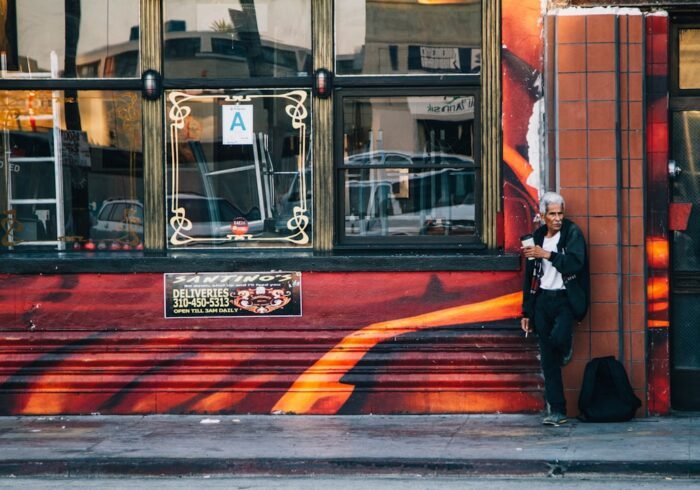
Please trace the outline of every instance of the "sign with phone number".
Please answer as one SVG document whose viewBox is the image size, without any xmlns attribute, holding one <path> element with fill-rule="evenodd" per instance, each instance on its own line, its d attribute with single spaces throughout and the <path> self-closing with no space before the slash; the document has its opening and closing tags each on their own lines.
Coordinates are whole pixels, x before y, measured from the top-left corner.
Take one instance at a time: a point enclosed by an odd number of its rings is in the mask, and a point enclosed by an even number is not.
<svg viewBox="0 0 700 490">
<path fill-rule="evenodd" d="M 165 318 L 171 318 L 254 316 L 301 316 L 301 272 L 247 272 L 244 273 L 164 273 L 164 286 Z"/>
</svg>

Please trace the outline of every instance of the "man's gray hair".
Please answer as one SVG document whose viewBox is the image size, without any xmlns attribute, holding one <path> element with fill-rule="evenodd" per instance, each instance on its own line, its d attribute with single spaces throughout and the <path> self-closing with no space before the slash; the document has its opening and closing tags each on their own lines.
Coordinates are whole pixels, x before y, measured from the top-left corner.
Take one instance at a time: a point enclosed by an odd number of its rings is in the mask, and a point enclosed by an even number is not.
<svg viewBox="0 0 700 490">
<path fill-rule="evenodd" d="M 563 211 L 565 208 L 565 201 L 563 197 L 559 194 L 555 192 L 546 192 L 541 198 L 539 206 L 540 215 L 544 216 L 547 211 L 547 207 L 551 204 L 560 204 Z"/>
</svg>

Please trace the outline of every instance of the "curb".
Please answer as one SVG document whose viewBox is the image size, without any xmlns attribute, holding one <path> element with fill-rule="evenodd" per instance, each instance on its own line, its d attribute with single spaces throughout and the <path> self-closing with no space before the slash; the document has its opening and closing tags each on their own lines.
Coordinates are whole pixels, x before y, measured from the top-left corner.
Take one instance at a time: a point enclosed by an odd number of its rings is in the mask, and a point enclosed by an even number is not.
<svg viewBox="0 0 700 490">
<path fill-rule="evenodd" d="M 691 478 L 700 477 L 700 461 L 605 461 L 489 460 L 443 460 L 435 461 L 423 459 L 313 459 L 293 458 L 229 459 L 195 458 L 116 458 L 87 458 L 36 460 L 10 460 L 0 461 L 0 477 L 43 476 L 85 477 L 126 475 L 131 476 L 263 475 L 294 476 L 335 475 L 387 475 L 403 474 L 439 476 L 476 475 L 483 476 L 509 475 L 518 476 L 551 476 L 607 474 L 645 476 L 657 475 Z"/>
</svg>

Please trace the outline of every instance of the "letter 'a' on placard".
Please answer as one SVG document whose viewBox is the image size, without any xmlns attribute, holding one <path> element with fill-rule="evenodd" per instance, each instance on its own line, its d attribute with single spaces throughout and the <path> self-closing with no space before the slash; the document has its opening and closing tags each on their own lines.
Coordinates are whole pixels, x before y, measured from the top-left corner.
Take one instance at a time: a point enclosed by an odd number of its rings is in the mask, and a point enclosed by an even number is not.
<svg viewBox="0 0 700 490">
<path fill-rule="evenodd" d="M 253 120 L 253 105 L 224 105 L 222 108 L 222 143 L 225 145 L 251 145 L 254 143 Z"/>
</svg>

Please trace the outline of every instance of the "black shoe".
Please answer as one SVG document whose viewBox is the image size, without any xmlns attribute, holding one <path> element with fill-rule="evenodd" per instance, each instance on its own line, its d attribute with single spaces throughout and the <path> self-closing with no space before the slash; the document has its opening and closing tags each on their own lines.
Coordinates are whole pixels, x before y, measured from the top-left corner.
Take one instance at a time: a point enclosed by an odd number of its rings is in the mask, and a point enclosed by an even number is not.
<svg viewBox="0 0 700 490">
<path fill-rule="evenodd" d="M 558 427 L 568 422 L 568 418 L 563 413 L 554 412 L 551 414 L 544 418 L 542 422 L 543 425 L 549 425 L 553 426 Z"/>
</svg>

